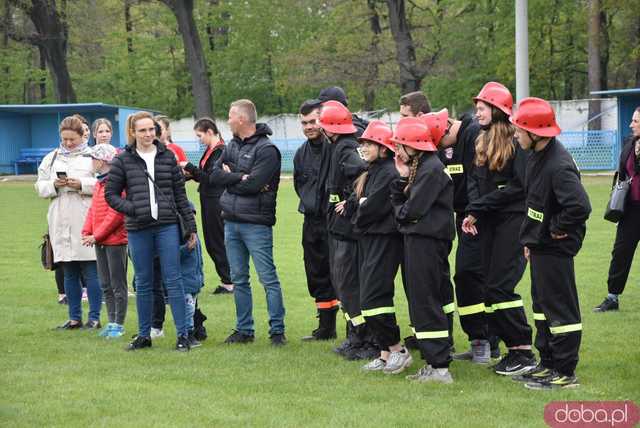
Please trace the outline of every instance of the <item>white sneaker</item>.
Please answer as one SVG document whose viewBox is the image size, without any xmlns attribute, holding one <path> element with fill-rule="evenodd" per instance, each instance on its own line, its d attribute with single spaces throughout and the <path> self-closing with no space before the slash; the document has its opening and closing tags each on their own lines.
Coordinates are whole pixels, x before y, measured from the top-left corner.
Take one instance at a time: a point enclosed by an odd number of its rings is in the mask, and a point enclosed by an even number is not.
<svg viewBox="0 0 640 428">
<path fill-rule="evenodd" d="M 151 339 L 156 339 L 164 337 L 164 333 L 162 329 L 152 328 L 151 329 L 150 335 Z"/>
<path fill-rule="evenodd" d="M 405 377 L 409 380 L 418 382 L 422 383 L 435 382 L 447 384 L 453 383 L 453 379 L 448 369 L 446 368 L 441 368 L 435 369 L 428 365 L 424 365 L 416 374 L 407 376 Z"/>
<path fill-rule="evenodd" d="M 386 364 L 386 362 L 385 361 L 378 357 L 360 368 L 364 371 L 380 371 L 384 369 Z"/>
<path fill-rule="evenodd" d="M 405 347 L 400 351 L 390 353 L 386 366 L 384 368 L 384 373 L 389 374 L 397 374 L 403 371 L 412 364 L 413 360 L 411 355 Z"/>
</svg>

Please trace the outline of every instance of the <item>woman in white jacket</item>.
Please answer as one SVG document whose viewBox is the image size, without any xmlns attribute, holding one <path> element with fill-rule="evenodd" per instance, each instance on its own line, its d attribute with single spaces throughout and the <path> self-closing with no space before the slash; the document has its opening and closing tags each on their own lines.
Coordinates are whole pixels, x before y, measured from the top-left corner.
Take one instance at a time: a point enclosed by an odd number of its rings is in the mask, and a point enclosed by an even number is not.
<svg viewBox="0 0 640 428">
<path fill-rule="evenodd" d="M 83 246 L 81 232 L 86 214 L 90 206 L 92 194 L 96 180 L 93 173 L 92 160 L 88 155 L 90 151 L 86 141 L 83 141 L 83 131 L 82 122 L 74 116 L 63 119 L 59 127 L 61 140 L 60 146 L 45 157 L 38 168 L 38 178 L 35 186 L 39 196 L 50 200 L 47 218 L 55 263 L 59 263 L 64 272 L 64 286 L 68 301 L 69 319 L 59 329 L 74 329 L 82 327 L 82 310 L 81 306 L 82 290 L 80 279 L 81 275 L 87 288 L 90 310 L 85 328 L 100 328 L 100 313 L 102 298 L 102 293 L 98 282 L 95 251 L 92 247 Z"/>
</svg>

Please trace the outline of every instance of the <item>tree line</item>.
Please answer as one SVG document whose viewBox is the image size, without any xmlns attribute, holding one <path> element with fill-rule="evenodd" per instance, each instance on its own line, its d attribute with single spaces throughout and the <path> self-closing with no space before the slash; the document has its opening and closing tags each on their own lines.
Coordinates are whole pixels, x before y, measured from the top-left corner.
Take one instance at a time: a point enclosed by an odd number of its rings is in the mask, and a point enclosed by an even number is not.
<svg viewBox="0 0 640 428">
<path fill-rule="evenodd" d="M 515 88 L 514 51 L 514 0 L 325 0 L 0 0 L 0 76 L 0 103 L 104 102 L 160 110 L 174 117 L 225 115 L 228 103 L 237 98 L 252 98 L 262 114 L 294 113 L 302 99 L 314 97 L 323 86 L 340 85 L 347 90 L 353 110 L 395 109 L 400 94 L 423 89 L 435 105 L 460 111 L 470 107 L 470 99 L 487 80 L 496 80 Z M 589 97 L 589 91 L 640 86 L 640 0 L 529 0 L 530 94 L 556 100 Z"/>
</svg>

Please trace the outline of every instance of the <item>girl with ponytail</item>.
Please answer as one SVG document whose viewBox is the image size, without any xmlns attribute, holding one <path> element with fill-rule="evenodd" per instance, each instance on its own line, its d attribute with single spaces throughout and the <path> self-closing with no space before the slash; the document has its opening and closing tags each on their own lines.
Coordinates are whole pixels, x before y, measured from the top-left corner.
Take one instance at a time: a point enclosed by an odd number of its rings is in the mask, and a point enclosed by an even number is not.
<svg viewBox="0 0 640 428">
<path fill-rule="evenodd" d="M 398 231 L 390 199 L 390 184 L 399 177 L 393 161 L 394 146 L 390 140 L 393 134 L 392 129 L 380 120 L 372 120 L 359 140 L 361 155 L 368 164 L 368 169 L 359 176 L 354 185 L 355 191 L 348 200 L 345 209 L 352 212 L 351 221 L 358 234 L 359 284 L 361 313 L 364 317 L 375 342 L 380 348 L 380 352 L 376 358 L 361 368 L 365 371 L 383 371 L 390 374 L 398 374 L 413 363 L 411 355 L 400 343 L 400 330 L 397 324 L 394 303 L 394 281 L 401 261 L 402 251 L 402 239 Z"/>
<path fill-rule="evenodd" d="M 520 375 L 535 367 L 537 363 L 531 351 L 532 330 L 527 321 L 521 297 L 514 291 L 525 270 L 526 262 L 522 246 L 518 238 L 525 214 L 524 176 L 528 157 L 514 140 L 515 129 L 508 120 L 513 104 L 511 93 L 506 87 L 496 82 L 488 82 L 474 99 L 477 117 L 481 128 L 476 144 L 476 152 L 473 169 L 468 177 L 468 204 L 462 226 L 463 232 L 473 235 L 478 235 L 481 241 L 485 280 L 485 305 L 488 321 L 488 335 L 504 341 L 509 352 L 494 368 L 495 373 L 507 376 Z M 488 343 L 483 352 L 488 353 Z"/>
<path fill-rule="evenodd" d="M 437 155 L 437 149 L 428 126 L 420 118 L 400 118 L 392 140 L 396 145 L 395 165 L 400 177 L 391 183 L 391 200 L 399 230 L 403 237 L 403 258 L 410 318 L 421 354 L 426 364 L 407 379 L 418 382 L 452 383 L 453 379 L 448 369 L 451 359 L 449 322 L 445 312 L 446 296 L 452 294 L 445 289 L 450 286 L 446 273 L 448 256 L 455 233 L 453 210 L 453 183 Z"/>
</svg>

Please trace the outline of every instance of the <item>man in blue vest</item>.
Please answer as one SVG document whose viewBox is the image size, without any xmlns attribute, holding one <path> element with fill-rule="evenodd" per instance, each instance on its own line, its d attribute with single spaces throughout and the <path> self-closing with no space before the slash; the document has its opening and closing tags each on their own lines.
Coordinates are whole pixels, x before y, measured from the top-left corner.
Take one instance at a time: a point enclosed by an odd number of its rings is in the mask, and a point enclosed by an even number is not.
<svg viewBox="0 0 640 428">
<path fill-rule="evenodd" d="M 228 123 L 233 135 L 214 167 L 213 180 L 225 186 L 220 202 L 225 226 L 225 244 L 233 281 L 237 320 L 235 329 L 224 343 L 248 343 L 254 341 L 254 323 L 252 315 L 252 298 L 249 280 L 249 257 L 251 256 L 261 284 L 265 287 L 270 328 L 269 332 L 272 345 L 277 346 L 286 344 L 284 320 L 285 312 L 280 283 L 273 260 L 273 241 L 272 228 L 275 223 L 276 200 L 281 168 L 281 156 L 279 150 L 268 138 L 273 133 L 265 123 L 258 123 L 255 105 L 250 100 L 240 99 L 230 105 Z"/>
</svg>

